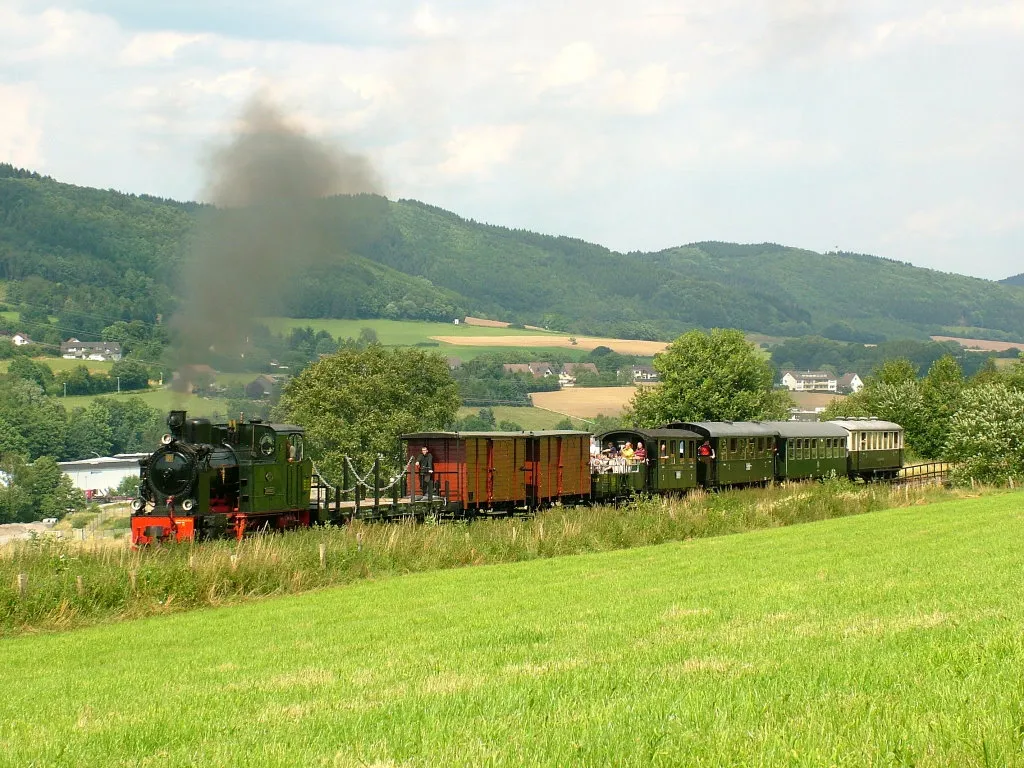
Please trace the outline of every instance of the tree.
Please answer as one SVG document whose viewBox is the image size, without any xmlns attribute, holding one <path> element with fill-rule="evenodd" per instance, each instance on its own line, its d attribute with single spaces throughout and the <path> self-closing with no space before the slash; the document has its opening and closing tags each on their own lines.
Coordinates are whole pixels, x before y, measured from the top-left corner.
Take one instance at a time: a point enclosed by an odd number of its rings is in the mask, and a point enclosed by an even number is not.
<svg viewBox="0 0 1024 768">
<path fill-rule="evenodd" d="M 459 403 L 458 390 L 444 358 L 440 354 L 408 349 L 390 349 L 374 343 L 364 350 L 345 349 L 314 363 L 287 384 L 275 411 L 279 418 L 305 426 L 311 454 L 329 477 L 341 478 L 344 456 L 350 456 L 364 474 L 379 453 L 385 472 L 394 472 L 405 463 L 396 457 L 397 437 L 403 433 L 442 428 L 454 422 Z"/>
<path fill-rule="evenodd" d="M 147 389 L 149 385 L 149 370 L 146 365 L 136 360 L 128 359 L 122 359 L 112 365 L 109 375 L 111 379 L 119 380 L 119 389 L 124 390 L 132 390 Z"/>
<path fill-rule="evenodd" d="M 109 412 L 95 400 L 87 408 L 75 408 L 68 415 L 68 425 L 67 438 L 63 454 L 71 460 L 89 458 L 95 455 L 106 456 L 111 452 L 113 435 L 109 422 Z"/>
<path fill-rule="evenodd" d="M 1020 481 L 1024 479 L 1024 391 L 1015 390 L 1004 384 L 998 383 L 964 389 L 956 412 L 951 420 L 944 454 L 958 464 L 953 477 L 964 484 L 972 479 L 989 483 L 1005 483 L 1010 476 Z"/>
<path fill-rule="evenodd" d="M 742 421 L 782 419 L 786 417 L 789 400 L 788 394 L 773 389 L 774 375 L 770 364 L 745 338 L 741 331 L 714 329 L 710 334 L 693 330 L 676 339 L 665 351 L 654 358 L 653 365 L 661 377 L 661 383 L 653 387 L 639 389 L 632 400 L 632 418 L 640 426 L 654 426 L 675 421 Z"/>
<path fill-rule="evenodd" d="M 64 408 L 53 398 L 47 396 L 35 382 L 20 380 L 0 382 L 0 418 L 9 425 L 10 430 L 21 436 L 27 449 L 29 457 L 33 459 L 41 455 L 62 456 L 66 442 L 67 418 Z"/>
<path fill-rule="evenodd" d="M 13 359 L 8 368 L 8 375 L 13 378 L 18 378 L 34 382 L 45 390 L 51 386 L 54 380 L 53 372 L 45 363 L 35 361 L 27 357 L 20 356 Z"/>
<path fill-rule="evenodd" d="M 927 374 L 920 383 L 923 421 L 918 447 L 920 453 L 924 458 L 941 459 L 950 428 L 950 422 L 959 405 L 961 393 L 964 386 L 964 378 L 960 366 L 952 356 L 948 355 L 933 363 Z"/>
</svg>

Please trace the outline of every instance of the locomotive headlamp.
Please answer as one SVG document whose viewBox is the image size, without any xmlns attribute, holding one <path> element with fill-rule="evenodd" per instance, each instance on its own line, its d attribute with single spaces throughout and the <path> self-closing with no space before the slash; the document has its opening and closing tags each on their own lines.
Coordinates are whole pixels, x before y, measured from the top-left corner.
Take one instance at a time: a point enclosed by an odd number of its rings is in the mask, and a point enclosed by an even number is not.
<svg viewBox="0 0 1024 768">
<path fill-rule="evenodd" d="M 140 498 L 134 498 L 131 503 L 131 508 L 136 512 L 141 512 L 145 507 L 146 503 L 144 499 Z"/>
<path fill-rule="evenodd" d="M 189 512 L 194 509 L 196 501 L 190 498 L 183 501 L 181 505 L 184 511 Z"/>
<path fill-rule="evenodd" d="M 161 445 L 169 445 L 174 439 L 173 435 L 169 434 L 164 434 L 161 439 Z"/>
</svg>

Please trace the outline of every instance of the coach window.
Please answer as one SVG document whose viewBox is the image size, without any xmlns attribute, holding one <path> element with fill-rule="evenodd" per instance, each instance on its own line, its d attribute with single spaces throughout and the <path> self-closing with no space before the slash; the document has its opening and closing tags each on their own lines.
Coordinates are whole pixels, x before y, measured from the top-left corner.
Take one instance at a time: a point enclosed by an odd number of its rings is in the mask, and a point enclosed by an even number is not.
<svg viewBox="0 0 1024 768">
<path fill-rule="evenodd" d="M 674 463 L 677 461 L 676 456 L 677 447 L 676 441 L 670 441 L 670 452 L 671 462 Z"/>
<path fill-rule="evenodd" d="M 303 457 L 303 445 L 302 436 L 297 434 L 293 434 L 288 436 L 288 460 L 291 462 L 301 461 Z"/>
<path fill-rule="evenodd" d="M 685 440 L 680 440 L 678 447 L 678 460 L 681 464 L 685 460 L 686 456 L 686 452 L 687 444 Z"/>
</svg>

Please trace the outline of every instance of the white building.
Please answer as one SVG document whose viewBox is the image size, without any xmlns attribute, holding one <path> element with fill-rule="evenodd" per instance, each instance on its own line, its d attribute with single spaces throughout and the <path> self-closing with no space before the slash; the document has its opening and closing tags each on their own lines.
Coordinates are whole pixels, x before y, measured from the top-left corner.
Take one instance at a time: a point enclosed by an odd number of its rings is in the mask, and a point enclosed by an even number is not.
<svg viewBox="0 0 1024 768">
<path fill-rule="evenodd" d="M 828 392 L 838 392 L 838 377 L 823 371 L 809 371 L 801 372 L 785 371 L 780 382 L 791 391 Z"/>
<path fill-rule="evenodd" d="M 15 346 L 21 346 L 31 344 L 34 342 L 26 335 L 21 333 L 15 333 L 11 338 L 11 340 Z"/>
<path fill-rule="evenodd" d="M 140 472 L 139 459 L 146 457 L 149 453 L 137 453 L 135 454 L 119 454 L 112 457 L 98 457 L 58 463 L 62 471 L 71 478 L 73 485 L 90 496 L 113 492 L 126 477 L 138 477 Z"/>
<path fill-rule="evenodd" d="M 75 359 L 99 361 L 119 361 L 122 357 L 122 349 L 120 343 L 114 342 L 82 342 L 73 338 L 61 344 L 61 354 L 64 359 Z"/>
</svg>

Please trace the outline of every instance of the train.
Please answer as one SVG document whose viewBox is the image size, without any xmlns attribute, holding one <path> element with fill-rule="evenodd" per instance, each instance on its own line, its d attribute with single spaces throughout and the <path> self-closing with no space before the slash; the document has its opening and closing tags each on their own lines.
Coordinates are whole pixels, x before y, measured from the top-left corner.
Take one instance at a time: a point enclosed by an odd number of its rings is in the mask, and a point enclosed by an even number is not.
<svg viewBox="0 0 1024 768">
<path fill-rule="evenodd" d="M 327 483 L 306 453 L 302 426 L 241 419 L 216 424 L 175 409 L 167 417 L 168 432 L 154 452 L 140 460 L 140 492 L 132 502 L 131 537 L 133 545 L 242 536 L 255 531 L 276 531 L 362 519 L 447 517 L 460 518 L 528 512 L 558 504 L 615 503 L 639 493 L 679 495 L 698 488 L 709 490 L 831 477 L 870 481 L 896 478 L 904 464 L 904 432 L 900 425 L 871 418 L 814 422 L 673 422 L 653 429 L 619 428 L 598 434 L 572 430 L 508 432 L 417 432 L 400 436 L 406 470 L 384 483 L 377 463 L 361 477 L 349 461 L 340 486 Z M 425 447 L 433 463 L 430 475 L 416 470 Z M 627 454 L 642 445 L 641 458 Z"/>
</svg>

